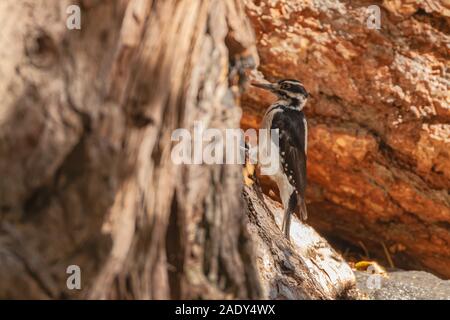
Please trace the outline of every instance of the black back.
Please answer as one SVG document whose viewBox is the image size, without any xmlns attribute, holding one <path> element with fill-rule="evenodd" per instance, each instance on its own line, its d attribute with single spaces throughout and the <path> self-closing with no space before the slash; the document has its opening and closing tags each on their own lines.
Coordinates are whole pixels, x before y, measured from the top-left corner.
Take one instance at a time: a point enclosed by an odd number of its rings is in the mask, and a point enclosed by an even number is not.
<svg viewBox="0 0 450 320">
<path fill-rule="evenodd" d="M 307 160 L 305 151 L 306 139 L 306 131 L 304 119 L 305 117 L 302 111 L 296 110 L 291 108 L 283 107 L 283 112 L 276 112 L 273 117 L 271 129 L 279 129 L 279 134 L 280 138 L 279 145 L 280 157 L 284 159 L 284 164 L 287 164 L 287 170 L 283 164 L 283 170 L 287 176 L 291 175 L 292 177 L 291 183 L 303 198 L 306 186 L 306 166 Z"/>
</svg>

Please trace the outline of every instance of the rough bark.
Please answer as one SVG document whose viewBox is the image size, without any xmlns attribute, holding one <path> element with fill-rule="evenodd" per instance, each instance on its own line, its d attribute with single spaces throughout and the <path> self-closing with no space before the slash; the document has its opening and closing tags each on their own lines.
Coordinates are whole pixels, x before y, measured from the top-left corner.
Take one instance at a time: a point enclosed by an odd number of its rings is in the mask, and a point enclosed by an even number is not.
<svg viewBox="0 0 450 320">
<path fill-rule="evenodd" d="M 278 78 L 296 78 L 302 80 L 312 96 L 306 108 L 309 124 L 308 176 L 310 183 L 307 195 L 310 223 L 322 233 L 352 244 L 363 243 L 371 255 L 385 261 L 385 246 L 397 267 L 431 270 L 442 277 L 450 277 L 450 152 L 450 127 L 449 28 L 450 7 L 447 1 L 299 1 L 279 0 L 267 1 L 245 0 L 247 12 L 256 31 L 258 52 L 261 62 L 259 69 L 268 81 Z M 243 102 L 244 116 L 242 122 L 243 127 L 257 127 L 264 111 L 271 100 L 270 95 L 264 95 L 256 89 L 250 89 Z M 367 29 L 367 6 L 377 4 L 381 9 L 381 30 Z"/>
<path fill-rule="evenodd" d="M 148 1 L 144 0 L 116 1 L 82 1 L 82 27 L 81 31 L 66 29 L 66 9 L 70 1 L 8 1 L 0 3 L 2 61 L 0 65 L 2 106 L 0 110 L 0 202 L 1 206 L 0 235 L 0 297 L 5 298 L 228 298 L 259 298 L 261 294 L 250 240 L 246 230 L 240 195 L 242 187 L 240 166 L 175 166 L 170 159 L 172 131 L 177 128 L 191 128 L 197 119 L 220 129 L 239 127 L 240 111 L 238 107 L 242 70 L 233 73 L 232 64 L 254 54 L 254 38 L 240 1 Z M 71 291 L 66 288 L 66 268 L 74 263 L 82 269 L 82 291 Z"/>
</svg>

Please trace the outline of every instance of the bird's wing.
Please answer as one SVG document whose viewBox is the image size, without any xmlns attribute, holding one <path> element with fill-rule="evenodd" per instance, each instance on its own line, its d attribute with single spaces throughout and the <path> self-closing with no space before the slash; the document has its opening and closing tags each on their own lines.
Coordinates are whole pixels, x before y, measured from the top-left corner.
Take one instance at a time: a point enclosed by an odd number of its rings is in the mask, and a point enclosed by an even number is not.
<svg viewBox="0 0 450 320">
<path fill-rule="evenodd" d="M 280 157 L 283 161 L 282 164 L 284 173 L 289 177 L 290 175 L 290 182 L 301 197 L 304 199 L 304 194 L 306 186 L 306 149 L 307 133 L 306 122 L 303 114 L 301 111 L 293 110 L 286 110 L 283 112 L 279 112 L 274 115 L 272 122 L 271 129 L 279 129 L 279 147 Z"/>
</svg>

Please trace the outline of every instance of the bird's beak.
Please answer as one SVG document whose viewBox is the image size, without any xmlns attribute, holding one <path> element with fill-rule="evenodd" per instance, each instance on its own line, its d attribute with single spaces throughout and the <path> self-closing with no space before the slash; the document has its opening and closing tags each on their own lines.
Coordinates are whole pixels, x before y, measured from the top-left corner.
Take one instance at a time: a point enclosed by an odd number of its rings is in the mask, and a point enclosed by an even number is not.
<svg viewBox="0 0 450 320">
<path fill-rule="evenodd" d="M 272 91 L 276 89 L 276 84 L 266 83 L 254 83 L 253 81 L 252 86 L 253 86 L 263 89 L 267 90 Z"/>
</svg>

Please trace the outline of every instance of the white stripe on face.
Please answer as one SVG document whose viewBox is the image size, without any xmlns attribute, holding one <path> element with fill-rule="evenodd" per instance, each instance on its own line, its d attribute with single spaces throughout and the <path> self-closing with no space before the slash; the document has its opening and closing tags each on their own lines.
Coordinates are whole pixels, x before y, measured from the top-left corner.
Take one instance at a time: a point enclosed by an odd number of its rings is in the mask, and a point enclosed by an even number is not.
<svg viewBox="0 0 450 320">
<path fill-rule="evenodd" d="M 297 81 L 293 81 L 287 80 L 289 81 L 283 81 L 282 83 L 290 84 L 293 85 L 297 86 L 298 85 L 302 85 L 301 82 Z"/>
</svg>

